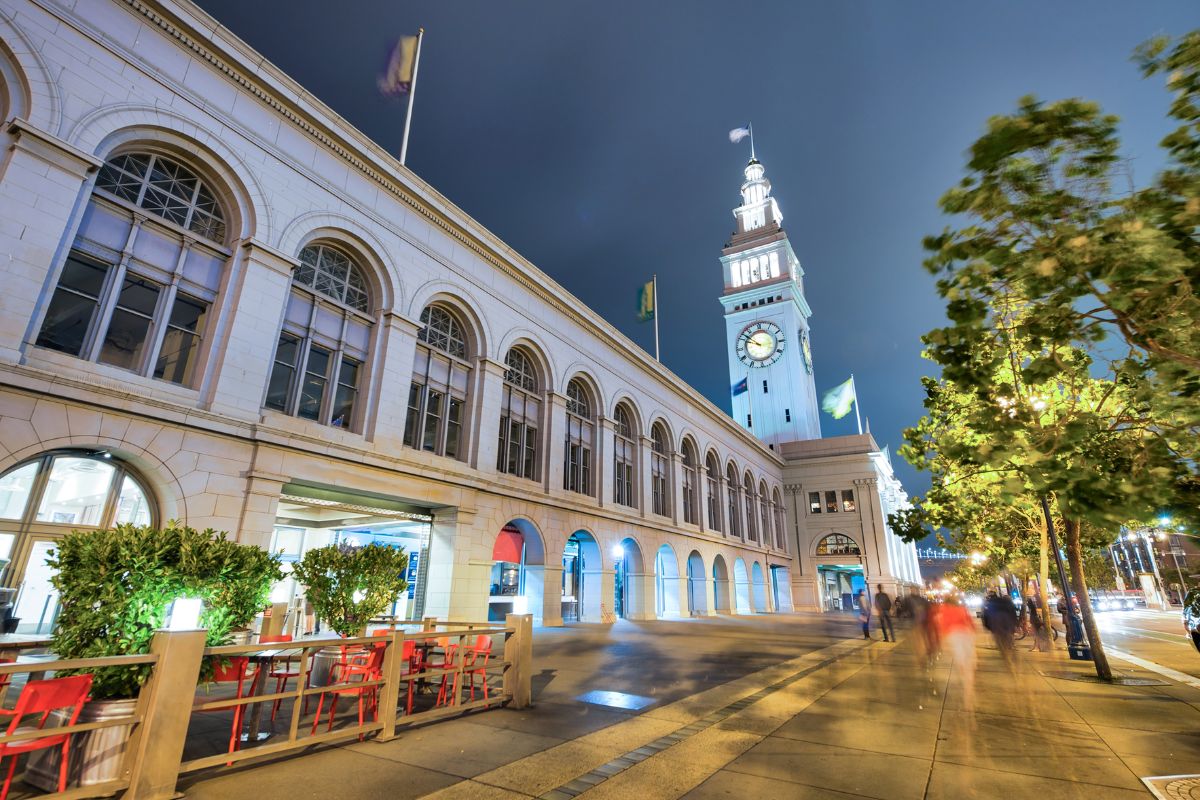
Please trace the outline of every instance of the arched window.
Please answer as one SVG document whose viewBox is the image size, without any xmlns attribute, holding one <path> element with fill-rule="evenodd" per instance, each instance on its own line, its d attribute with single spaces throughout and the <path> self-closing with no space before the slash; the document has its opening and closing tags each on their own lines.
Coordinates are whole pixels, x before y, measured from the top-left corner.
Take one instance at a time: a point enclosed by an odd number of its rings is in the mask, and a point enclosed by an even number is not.
<svg viewBox="0 0 1200 800">
<path fill-rule="evenodd" d="M 765 481 L 759 483 L 758 501 L 761 524 L 762 543 L 768 547 L 773 540 L 772 533 L 772 517 L 770 511 L 770 505 L 769 494 Z"/>
<path fill-rule="evenodd" d="M 14 615 L 23 619 L 18 632 L 50 632 L 56 612 L 56 595 L 48 582 L 55 572 L 46 562 L 57 540 L 76 530 L 102 529 L 118 524 L 157 525 L 157 511 L 152 496 L 140 479 L 121 462 L 106 453 L 91 451 L 52 451 L 18 464 L 0 476 L 0 560 L 13 562 L 6 582 L 11 586 L 24 585 Z"/>
<path fill-rule="evenodd" d="M 787 540 L 784 508 L 781 496 L 777 488 L 773 493 L 772 498 L 773 500 L 772 505 L 775 523 L 776 546 L 780 551 L 787 552 Z"/>
<path fill-rule="evenodd" d="M 637 432 L 632 421 L 632 415 L 628 407 L 623 403 L 616 407 L 613 420 L 614 436 L 614 503 L 630 507 L 637 507 L 637 497 L 636 490 Z"/>
<path fill-rule="evenodd" d="M 726 476 L 727 494 L 727 513 L 729 520 L 729 535 L 741 538 L 741 512 L 738 498 L 739 484 L 736 469 L 732 463 L 727 468 Z"/>
<path fill-rule="evenodd" d="M 510 349 L 506 357 L 507 368 L 504 379 L 499 430 L 498 471 L 535 481 L 538 476 L 538 445 L 540 422 L 541 400 L 539 382 L 532 358 L 522 349 L 515 347 Z"/>
<path fill-rule="evenodd" d="M 374 323 L 362 267 L 344 252 L 328 244 L 318 243 L 304 247 L 299 254 L 300 265 L 296 267 L 264 404 L 266 408 L 341 428 L 358 429 L 359 396 Z"/>
<path fill-rule="evenodd" d="M 429 305 L 422 312 L 420 318 L 423 327 L 419 334 L 412 382 L 409 394 L 404 442 L 408 446 L 459 460 L 466 455 L 462 434 L 469 382 L 471 375 L 470 356 L 465 329 L 460 318 L 451 310 L 440 305 Z"/>
<path fill-rule="evenodd" d="M 591 465 L 595 438 L 594 405 L 589 391 L 581 379 L 575 378 L 568 383 L 566 394 L 566 405 L 567 427 L 564 456 L 564 489 L 586 495 L 593 495 Z"/>
<path fill-rule="evenodd" d="M 36 339 L 38 346 L 193 388 L 198 383 L 203 340 L 212 324 L 211 314 L 231 252 L 226 246 L 225 218 L 212 189 L 190 169 L 173 158 L 147 151 L 115 155 L 102 166 Z"/>
<path fill-rule="evenodd" d="M 707 501 L 708 515 L 708 525 L 711 530 L 722 531 L 720 488 L 720 472 L 719 463 L 715 454 L 710 452 L 707 457 L 706 464 Z"/>
<path fill-rule="evenodd" d="M 699 464 L 694 444 L 686 438 L 683 443 L 681 459 L 682 473 L 682 509 L 684 522 L 690 524 L 699 524 L 698 498 L 699 478 Z"/>
<path fill-rule="evenodd" d="M 857 543 L 849 537 L 842 534 L 833 533 L 826 536 L 819 542 L 816 551 L 817 556 L 838 556 L 849 555 L 858 556 L 862 554 Z"/>
<path fill-rule="evenodd" d="M 670 458 L 671 448 L 669 444 L 669 437 L 662 423 L 657 423 L 652 426 L 651 433 L 652 445 L 651 449 L 652 509 L 654 513 L 663 516 L 670 516 L 671 512 L 670 481 Z"/>
<path fill-rule="evenodd" d="M 753 480 L 749 472 L 744 475 L 743 492 L 745 504 L 745 510 L 747 534 L 747 539 L 752 542 L 759 542 L 757 527 L 755 508 L 755 494 Z"/>
</svg>

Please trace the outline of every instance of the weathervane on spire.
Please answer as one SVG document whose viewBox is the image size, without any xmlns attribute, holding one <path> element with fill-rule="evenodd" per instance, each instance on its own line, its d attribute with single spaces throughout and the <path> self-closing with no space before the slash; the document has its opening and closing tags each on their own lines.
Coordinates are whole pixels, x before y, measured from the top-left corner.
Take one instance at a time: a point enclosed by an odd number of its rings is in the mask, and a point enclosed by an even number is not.
<svg viewBox="0 0 1200 800">
<path fill-rule="evenodd" d="M 738 143 L 749 136 L 751 148 L 751 160 L 755 160 L 755 151 L 752 126 L 752 123 L 747 123 L 746 127 L 741 127 L 733 129 L 729 132 L 729 138 L 731 143 Z"/>
</svg>

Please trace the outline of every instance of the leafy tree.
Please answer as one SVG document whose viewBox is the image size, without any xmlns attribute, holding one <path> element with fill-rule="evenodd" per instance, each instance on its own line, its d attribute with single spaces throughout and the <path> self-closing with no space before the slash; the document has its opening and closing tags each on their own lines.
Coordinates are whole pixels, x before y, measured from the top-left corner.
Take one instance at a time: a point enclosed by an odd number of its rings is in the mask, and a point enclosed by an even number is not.
<svg viewBox="0 0 1200 800">
<path fill-rule="evenodd" d="M 325 620 L 335 632 L 343 636 L 359 636 L 371 619 L 382 614 L 401 592 L 407 588 L 406 573 L 409 556 L 401 549 L 372 543 L 362 547 L 346 545 L 332 545 L 307 551 L 301 560 L 294 565 L 293 574 L 306 588 L 306 598 L 321 619 Z"/>
</svg>

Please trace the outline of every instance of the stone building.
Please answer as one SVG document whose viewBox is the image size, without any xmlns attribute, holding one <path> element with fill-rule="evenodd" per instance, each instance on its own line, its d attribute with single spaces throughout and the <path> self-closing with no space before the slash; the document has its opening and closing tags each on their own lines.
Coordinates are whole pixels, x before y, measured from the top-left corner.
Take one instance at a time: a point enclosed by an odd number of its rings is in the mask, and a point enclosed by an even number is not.
<svg viewBox="0 0 1200 800">
<path fill-rule="evenodd" d="M 184 0 L 0 0 L 0 104 L 5 149 L 0 174 L 0 271 L 0 557 L 9 559 L 3 582 L 19 587 L 23 630 L 51 625 L 56 606 L 45 559 L 55 540 L 73 529 L 175 520 L 279 551 L 287 562 L 327 542 L 385 542 L 410 551 L 410 591 L 396 613 L 470 619 L 528 609 L 540 624 L 787 610 L 810 603 L 805 508 L 795 500 L 821 481 L 806 467 L 849 457 L 818 449 L 791 463 L 788 449 L 830 442 L 763 443 L 197 7 Z M 862 440 L 856 470 L 843 471 L 875 515 L 898 489 L 871 442 Z M 881 558 L 862 562 L 870 576 L 893 584 L 911 578 Z M 874 515 L 869 535 L 891 536 Z"/>
</svg>

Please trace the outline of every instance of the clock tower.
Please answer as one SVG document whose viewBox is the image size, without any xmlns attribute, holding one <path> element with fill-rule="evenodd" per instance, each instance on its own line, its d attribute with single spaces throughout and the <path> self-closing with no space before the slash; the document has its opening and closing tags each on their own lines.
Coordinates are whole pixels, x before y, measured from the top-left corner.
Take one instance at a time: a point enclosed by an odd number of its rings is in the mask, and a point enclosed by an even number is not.
<svg viewBox="0 0 1200 800">
<path fill-rule="evenodd" d="M 732 399 L 732 413 L 736 421 L 774 449 L 784 442 L 821 438 L 808 325 L 811 311 L 803 293 L 803 270 L 782 227 L 782 217 L 761 163 L 753 156 L 745 169 L 741 190 L 742 204 L 733 211 L 737 227 L 721 256 L 725 289 L 720 299 L 725 311 L 730 382 L 736 393 Z M 746 391 L 740 391 L 744 379 Z"/>
</svg>

